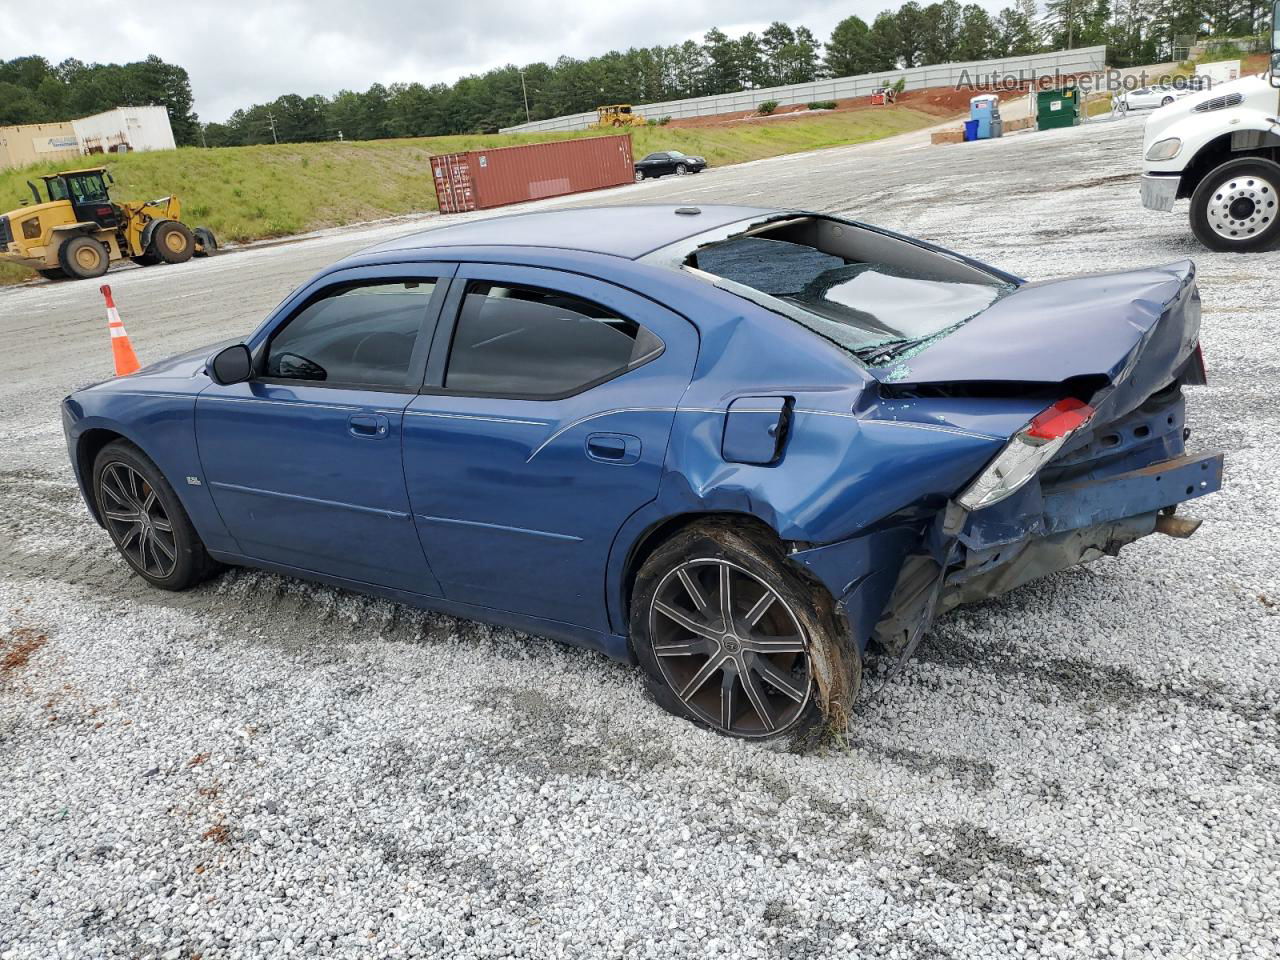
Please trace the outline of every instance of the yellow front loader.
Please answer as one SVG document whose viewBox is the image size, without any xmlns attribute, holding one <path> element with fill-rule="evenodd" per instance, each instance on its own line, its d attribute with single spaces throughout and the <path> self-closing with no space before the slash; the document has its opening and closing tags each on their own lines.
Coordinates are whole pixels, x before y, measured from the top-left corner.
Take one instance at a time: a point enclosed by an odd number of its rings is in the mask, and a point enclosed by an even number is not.
<svg viewBox="0 0 1280 960">
<path fill-rule="evenodd" d="M 642 115 L 634 112 L 631 104 L 617 104 L 597 107 L 597 127 L 616 127 L 639 126 L 645 125 L 646 121 Z"/>
<path fill-rule="evenodd" d="M 103 276 L 110 264 L 127 258 L 141 264 L 182 263 L 197 255 L 210 255 L 217 247 L 213 233 L 201 226 L 193 230 L 181 222 L 181 203 L 173 196 L 150 202 L 116 203 L 110 197 L 107 182 L 111 179 L 105 168 L 91 168 L 43 176 L 46 198 L 42 198 L 36 184 L 28 181 L 34 200 L 0 217 L 0 260 L 23 264 L 49 279 L 64 277 L 87 279 Z"/>
</svg>

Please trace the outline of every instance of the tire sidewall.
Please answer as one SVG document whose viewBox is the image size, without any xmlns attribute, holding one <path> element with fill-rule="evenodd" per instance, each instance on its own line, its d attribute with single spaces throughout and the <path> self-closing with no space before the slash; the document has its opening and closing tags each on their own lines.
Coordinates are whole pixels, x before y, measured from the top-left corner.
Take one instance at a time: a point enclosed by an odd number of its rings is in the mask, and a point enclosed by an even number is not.
<svg viewBox="0 0 1280 960">
<path fill-rule="evenodd" d="M 1209 224 L 1205 209 L 1209 197 L 1225 179 L 1234 176 L 1246 176 L 1249 169 L 1253 168 L 1266 177 L 1280 191 L 1280 165 L 1259 158 L 1241 158 L 1221 165 L 1208 173 L 1194 190 L 1191 200 L 1190 220 L 1193 232 L 1199 241 L 1209 249 L 1221 252 L 1255 252 L 1267 250 L 1280 243 L 1280 194 L 1270 225 L 1261 233 L 1240 242 L 1232 242 L 1218 235 Z"/>
<path fill-rule="evenodd" d="M 181 590 L 203 578 L 208 566 L 208 560 L 204 548 L 176 494 L 156 465 L 135 446 L 127 441 L 115 441 L 105 446 L 96 456 L 93 467 L 93 494 L 101 517 L 103 508 L 102 476 L 107 467 L 114 463 L 120 463 L 133 469 L 146 478 L 156 493 L 172 525 L 177 552 L 177 561 L 169 577 L 158 578 L 143 570 L 121 549 L 114 533 L 103 517 L 107 531 L 117 552 L 133 571 L 155 586 L 170 590 Z"/>
<path fill-rule="evenodd" d="M 807 644 L 813 688 L 806 706 L 787 729 L 767 736 L 749 738 L 751 742 L 800 749 L 820 737 L 832 708 L 824 695 L 824 690 L 845 690 L 835 713 L 843 713 L 854 700 L 861 677 L 861 659 L 843 641 L 831 616 L 829 599 L 816 594 L 823 589 L 806 581 L 788 567 L 781 550 L 761 537 L 735 529 L 728 523 L 701 524 L 680 532 L 654 551 L 637 573 L 630 606 L 630 639 L 636 658 L 646 675 L 650 695 L 665 710 L 724 736 L 731 736 L 689 709 L 669 687 L 652 647 L 650 620 L 654 596 L 667 575 L 682 562 L 692 559 L 719 559 L 728 561 L 766 582 L 791 609 L 803 629 Z M 832 681 L 818 678 L 838 673 L 847 674 Z"/>
<path fill-rule="evenodd" d="M 84 235 L 77 235 L 66 240 L 59 249 L 58 257 L 61 268 L 67 276 L 77 279 L 93 279 L 105 275 L 110 264 L 109 256 L 101 243 L 92 237 Z M 91 244 L 97 247 L 101 260 L 101 269 L 90 272 L 85 272 L 78 269 L 72 256 L 74 248 L 83 246 Z"/>
<path fill-rule="evenodd" d="M 183 224 L 177 221 L 167 221 L 157 227 L 151 239 L 150 246 L 150 252 L 152 256 L 165 263 L 174 264 L 186 262 L 193 256 L 195 244 L 193 232 Z M 174 232 L 178 232 L 184 235 L 186 242 L 185 252 L 180 253 L 174 253 L 167 248 L 163 241 L 165 236 Z"/>
</svg>

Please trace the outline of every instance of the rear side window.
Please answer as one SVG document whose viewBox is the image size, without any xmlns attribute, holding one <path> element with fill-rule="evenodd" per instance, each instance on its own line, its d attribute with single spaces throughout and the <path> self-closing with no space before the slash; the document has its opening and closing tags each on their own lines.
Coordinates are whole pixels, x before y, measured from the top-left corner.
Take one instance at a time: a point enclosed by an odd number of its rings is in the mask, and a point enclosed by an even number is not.
<svg viewBox="0 0 1280 960">
<path fill-rule="evenodd" d="M 406 388 L 412 355 L 437 284 L 431 280 L 415 281 L 384 281 L 347 287 L 306 306 L 269 343 L 266 367 L 268 377 L 346 385 Z"/>
<path fill-rule="evenodd" d="M 468 283 L 452 344 L 444 384 L 447 390 L 471 394 L 550 398 L 572 394 L 625 372 L 659 355 L 664 345 L 652 332 L 608 309 L 579 298 L 548 290 L 475 281 Z"/>
</svg>

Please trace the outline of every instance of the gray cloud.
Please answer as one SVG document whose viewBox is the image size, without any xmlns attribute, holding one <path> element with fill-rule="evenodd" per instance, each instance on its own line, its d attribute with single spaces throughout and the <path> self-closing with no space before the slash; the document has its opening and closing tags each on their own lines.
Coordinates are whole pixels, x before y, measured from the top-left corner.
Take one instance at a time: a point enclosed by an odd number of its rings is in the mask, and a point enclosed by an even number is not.
<svg viewBox="0 0 1280 960">
<path fill-rule="evenodd" d="M 548 0 L 485 0 L 448 4 L 428 4 L 397 0 L 356 4 L 339 0 L 223 1 L 214 5 L 137 0 L 128 4 L 65 0 L 41 15 L 16 3 L 0 6 L 0 59 L 36 53 L 56 63 L 70 56 L 89 62 L 127 62 L 153 53 L 188 70 L 202 120 L 223 120 L 233 109 L 286 94 L 332 94 L 342 89 L 364 90 L 373 82 L 443 82 L 505 64 L 550 61 L 561 55 L 584 57 L 626 47 L 677 43 L 717 26 L 733 37 L 748 30 L 760 31 L 774 19 L 809 26 L 823 40 L 841 18 L 856 13 L 868 20 L 891 3 L 880 0 L 854 0 L 844 3 L 766 0 L 698 0 L 678 4 L 570 3 Z M 982 5 L 994 10 L 1003 4 L 989 0 Z"/>
</svg>

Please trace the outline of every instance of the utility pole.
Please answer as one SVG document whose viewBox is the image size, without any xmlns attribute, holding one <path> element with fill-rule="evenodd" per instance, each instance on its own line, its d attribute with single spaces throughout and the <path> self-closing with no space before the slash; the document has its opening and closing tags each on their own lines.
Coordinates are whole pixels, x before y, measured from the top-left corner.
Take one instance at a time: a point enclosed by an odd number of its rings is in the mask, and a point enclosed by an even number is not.
<svg viewBox="0 0 1280 960">
<path fill-rule="evenodd" d="M 207 144 L 205 136 L 205 124 L 200 124 L 199 127 L 201 138 L 202 148 L 207 148 Z"/>
<path fill-rule="evenodd" d="M 278 145 L 278 140 L 276 126 L 276 122 L 273 113 L 269 111 L 267 115 L 268 124 L 271 130 L 273 138 L 273 142 Z"/>
<path fill-rule="evenodd" d="M 527 122 L 531 122 L 531 117 L 527 93 L 527 89 L 525 81 L 525 73 L 523 68 L 518 68 L 521 77 L 522 91 Z"/>
</svg>

